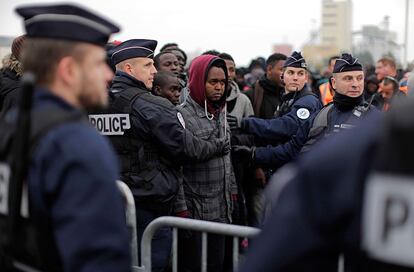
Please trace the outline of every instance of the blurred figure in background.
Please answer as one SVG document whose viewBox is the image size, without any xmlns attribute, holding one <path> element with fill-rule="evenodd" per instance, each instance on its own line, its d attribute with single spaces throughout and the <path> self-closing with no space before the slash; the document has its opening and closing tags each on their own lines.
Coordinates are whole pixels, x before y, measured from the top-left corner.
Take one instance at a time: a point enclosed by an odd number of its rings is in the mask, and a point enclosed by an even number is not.
<svg viewBox="0 0 414 272">
<path fill-rule="evenodd" d="M 283 71 L 283 66 L 287 57 L 284 54 L 276 53 L 268 57 L 266 61 L 266 69 L 265 74 L 260 77 L 254 84 L 253 88 L 249 91 L 246 92 L 250 99 L 252 103 L 253 109 L 255 113 L 255 117 L 266 119 L 270 119 L 274 117 L 277 108 L 281 103 L 281 95 L 284 89 L 283 84 L 281 79 L 281 75 Z M 261 65 L 258 61 L 254 69 L 261 69 Z"/>
<path fill-rule="evenodd" d="M 324 106 L 333 101 L 333 98 L 334 92 L 329 81 L 332 75 L 336 59 L 340 58 L 340 56 L 333 56 L 329 58 L 328 65 L 327 69 L 325 75 L 324 73 L 325 82 L 320 85 L 319 88 L 320 94 L 320 98 Z"/>
<path fill-rule="evenodd" d="M 6 57 L 4 61 L 4 65 L 0 71 L 0 115 L 8 110 L 13 107 L 17 105 L 21 94 L 20 91 L 20 84 L 19 80 L 23 72 L 23 68 L 21 62 L 21 53 L 25 43 L 26 38 L 25 34 L 14 39 L 12 45 L 11 49 L 12 53 Z"/>
<path fill-rule="evenodd" d="M 383 107 L 382 109 L 383 111 L 387 111 L 389 110 L 391 106 L 391 102 L 393 102 L 406 96 L 407 95 L 403 92 L 399 90 L 399 85 L 398 81 L 394 78 L 389 76 L 387 76 L 383 78 L 383 79 L 379 85 L 380 85 L 380 93 L 384 101 Z"/>
</svg>

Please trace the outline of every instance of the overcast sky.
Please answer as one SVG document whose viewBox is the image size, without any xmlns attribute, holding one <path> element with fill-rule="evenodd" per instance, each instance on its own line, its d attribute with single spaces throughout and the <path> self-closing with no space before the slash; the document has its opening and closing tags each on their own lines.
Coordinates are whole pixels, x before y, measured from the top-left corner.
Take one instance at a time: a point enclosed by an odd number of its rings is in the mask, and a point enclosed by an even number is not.
<svg viewBox="0 0 414 272">
<path fill-rule="evenodd" d="M 143 1 L 135 0 L 81 0 L 76 2 L 93 9 L 111 19 L 122 27 L 122 31 L 112 38 L 123 40 L 134 38 L 150 38 L 158 40 L 159 47 L 168 42 L 177 42 L 181 48 L 188 52 L 199 50 L 215 49 L 232 54 L 237 64 L 242 65 L 248 64 L 252 58 L 259 56 L 267 57 L 271 52 L 272 44 L 286 42 L 291 43 L 295 50 L 299 50 L 309 39 L 309 33 L 311 29 L 317 29 L 321 21 L 321 0 L 210 0 L 206 1 L 194 0 L 147 0 Z M 398 33 L 398 43 L 404 43 L 405 0 L 353 0 L 353 31 L 360 30 L 362 25 L 378 25 L 386 14 L 390 16 L 390 29 Z M 15 6 L 30 3 L 51 2 L 55 1 L 0 0 L 0 35 L 15 36 L 24 33 L 21 21 L 14 11 Z M 414 60 L 414 0 L 410 0 L 409 43 L 408 60 Z"/>
</svg>

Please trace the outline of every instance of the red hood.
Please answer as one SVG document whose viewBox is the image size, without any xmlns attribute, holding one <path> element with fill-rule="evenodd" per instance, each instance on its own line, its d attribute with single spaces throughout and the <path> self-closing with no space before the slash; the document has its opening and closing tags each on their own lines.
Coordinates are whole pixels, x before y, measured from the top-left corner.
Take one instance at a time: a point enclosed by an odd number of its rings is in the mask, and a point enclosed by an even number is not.
<svg viewBox="0 0 414 272">
<path fill-rule="evenodd" d="M 208 72 L 213 62 L 217 62 L 224 69 L 225 73 L 226 79 L 228 79 L 227 70 L 224 60 L 216 56 L 210 55 L 201 55 L 193 60 L 189 68 L 189 76 L 188 87 L 190 91 L 190 95 L 194 101 L 204 108 L 206 99 L 205 90 L 206 92 L 205 85 L 206 81 Z M 215 103 L 213 103 L 207 100 L 207 111 L 213 114 L 217 112 L 222 110 L 226 102 L 227 92 L 226 90 L 221 99 Z M 227 83 L 224 89 L 227 90 Z"/>
</svg>

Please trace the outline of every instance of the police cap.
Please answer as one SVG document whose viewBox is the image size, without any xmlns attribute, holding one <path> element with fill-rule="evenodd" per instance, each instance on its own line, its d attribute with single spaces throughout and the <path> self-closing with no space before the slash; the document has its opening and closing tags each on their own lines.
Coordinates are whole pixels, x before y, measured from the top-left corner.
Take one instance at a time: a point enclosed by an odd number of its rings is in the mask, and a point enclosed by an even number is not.
<svg viewBox="0 0 414 272">
<path fill-rule="evenodd" d="M 103 46 L 107 43 L 109 36 L 113 33 L 119 32 L 120 29 L 115 25 L 107 20 L 81 7 L 70 4 L 58 4 L 54 5 L 27 5 L 16 8 L 16 12 L 23 17 L 26 31 L 28 37 L 37 38 L 49 38 L 85 42 Z"/>
<path fill-rule="evenodd" d="M 354 58 L 351 54 L 345 53 L 343 54 L 342 54 L 341 58 L 337 59 L 334 66 L 333 73 L 338 73 L 350 71 L 362 71 L 362 65 L 359 63 L 357 58 Z"/>
<path fill-rule="evenodd" d="M 112 61 L 115 65 L 127 59 L 142 57 L 147 58 L 153 58 L 155 49 L 157 45 L 157 41 L 153 40 L 143 39 L 132 39 L 124 42 L 120 44 L 115 48 L 113 50 L 112 57 Z"/>
<path fill-rule="evenodd" d="M 294 51 L 291 56 L 289 56 L 285 62 L 284 67 L 284 68 L 288 67 L 292 67 L 299 68 L 307 69 L 307 64 L 300 52 Z"/>
</svg>

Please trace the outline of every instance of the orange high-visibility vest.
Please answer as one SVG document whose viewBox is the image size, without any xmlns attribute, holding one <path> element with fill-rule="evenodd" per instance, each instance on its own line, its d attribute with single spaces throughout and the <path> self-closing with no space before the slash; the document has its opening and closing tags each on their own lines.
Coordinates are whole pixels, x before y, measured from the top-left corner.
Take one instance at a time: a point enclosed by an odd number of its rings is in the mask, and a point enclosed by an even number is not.
<svg viewBox="0 0 414 272">
<path fill-rule="evenodd" d="M 327 83 L 324 83 L 319 86 L 319 90 L 321 95 L 321 100 L 324 106 L 333 101 L 333 91 L 331 90 L 329 82 L 325 82 Z"/>
</svg>

